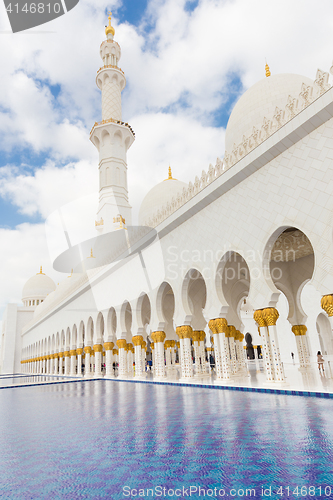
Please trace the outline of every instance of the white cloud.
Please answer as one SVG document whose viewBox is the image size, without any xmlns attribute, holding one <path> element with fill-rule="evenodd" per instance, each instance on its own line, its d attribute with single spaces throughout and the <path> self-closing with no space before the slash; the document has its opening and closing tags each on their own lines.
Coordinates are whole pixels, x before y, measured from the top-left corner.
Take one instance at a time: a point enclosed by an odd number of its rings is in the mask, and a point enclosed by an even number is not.
<svg viewBox="0 0 333 500">
<path fill-rule="evenodd" d="M 51 212 L 77 198 L 91 194 L 96 192 L 96 208 L 97 210 L 98 190 L 98 179 L 96 173 L 96 166 L 86 161 L 80 161 L 80 162 L 68 164 L 60 169 L 53 162 L 49 162 L 42 168 L 37 170 L 34 174 L 24 173 L 19 173 L 18 169 L 14 167 L 6 167 L 0 168 L 0 195 L 9 200 L 18 207 L 20 213 L 30 216 L 39 215 L 44 219 L 48 217 Z"/>
</svg>

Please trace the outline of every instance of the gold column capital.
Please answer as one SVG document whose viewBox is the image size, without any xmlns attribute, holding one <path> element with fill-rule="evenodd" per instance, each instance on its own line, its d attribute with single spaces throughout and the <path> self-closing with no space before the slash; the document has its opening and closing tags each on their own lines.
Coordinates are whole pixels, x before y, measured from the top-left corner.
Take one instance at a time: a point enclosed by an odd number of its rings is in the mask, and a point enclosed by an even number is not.
<svg viewBox="0 0 333 500">
<path fill-rule="evenodd" d="M 98 352 L 102 352 L 103 350 L 103 346 L 100 344 L 95 344 L 94 346 L 93 344 L 93 349 L 95 353 Z"/>
<path fill-rule="evenodd" d="M 113 355 L 118 355 L 118 350 L 117 349 L 113 349 L 112 353 L 113 351 Z"/>
<path fill-rule="evenodd" d="M 154 331 L 156 332 L 152 332 L 151 337 L 155 344 L 161 342 L 163 343 L 166 337 L 166 335 L 164 331 Z"/>
<path fill-rule="evenodd" d="M 191 338 L 192 336 L 193 330 L 191 326 L 189 325 L 184 325 L 176 327 L 176 333 L 180 339 Z"/>
<path fill-rule="evenodd" d="M 279 314 L 276 308 L 269 307 L 271 308 L 267 308 L 263 309 L 263 316 L 265 320 L 267 326 L 272 326 L 276 325 L 276 322 L 279 317 Z"/>
<path fill-rule="evenodd" d="M 296 325 L 292 326 L 292 332 L 293 332 L 295 336 L 302 336 L 306 335 L 307 329 L 308 328 L 304 325 Z"/>
<path fill-rule="evenodd" d="M 90 346 L 86 346 L 85 348 L 84 346 L 84 351 L 86 354 L 90 354 L 91 352 L 91 347 Z"/>
<path fill-rule="evenodd" d="M 76 349 L 74 350 L 70 350 L 70 356 L 76 356 Z"/>
<path fill-rule="evenodd" d="M 150 347 L 153 351 L 154 349 L 154 342 L 151 342 L 150 345 Z"/>
<path fill-rule="evenodd" d="M 112 350 L 114 347 L 114 343 L 112 342 L 106 342 L 105 341 L 104 346 L 105 351 Z"/>
<path fill-rule="evenodd" d="M 132 337 L 132 341 L 135 347 L 136 346 L 141 346 L 143 342 L 143 336 L 141 335 L 136 335 Z"/>
<path fill-rule="evenodd" d="M 224 318 L 214 318 L 216 319 L 211 319 L 208 324 L 209 327 L 213 334 L 226 333 L 228 333 L 228 324 L 226 319 Z"/>
<path fill-rule="evenodd" d="M 244 340 L 244 335 L 238 330 L 236 330 L 236 335 L 235 340 L 237 340 L 241 342 Z"/>
<path fill-rule="evenodd" d="M 176 345 L 179 350 L 180 348 L 180 342 L 178 341 L 176 341 Z"/>
<path fill-rule="evenodd" d="M 259 329 L 260 327 L 264 327 L 266 326 L 266 322 L 263 315 L 263 310 L 259 309 L 259 310 L 254 311 L 254 316 L 253 314 L 254 319 L 258 325 Z"/>
<path fill-rule="evenodd" d="M 119 349 L 125 349 L 127 345 L 127 343 L 125 339 L 118 339 L 116 342 L 117 345 Z"/>
<path fill-rule="evenodd" d="M 64 351 L 64 356 L 66 357 L 70 357 L 70 351 Z"/>
<path fill-rule="evenodd" d="M 205 337 L 205 332 L 197 330 L 195 331 L 193 331 L 192 337 L 193 341 L 200 342 L 202 339 L 202 333 Z"/>
<path fill-rule="evenodd" d="M 236 335 L 236 330 L 235 326 L 231 325 L 228 325 L 229 329 L 228 336 L 227 334 L 225 335 L 229 337 L 230 338 L 235 338 L 237 334 Z"/>
<path fill-rule="evenodd" d="M 77 356 L 78 355 L 82 355 L 83 353 L 83 348 L 77 348 L 76 351 Z"/>
<path fill-rule="evenodd" d="M 329 317 L 332 317 L 333 315 L 333 294 L 329 294 L 322 297 L 321 302 L 321 306 L 323 310 L 327 313 Z"/>
</svg>

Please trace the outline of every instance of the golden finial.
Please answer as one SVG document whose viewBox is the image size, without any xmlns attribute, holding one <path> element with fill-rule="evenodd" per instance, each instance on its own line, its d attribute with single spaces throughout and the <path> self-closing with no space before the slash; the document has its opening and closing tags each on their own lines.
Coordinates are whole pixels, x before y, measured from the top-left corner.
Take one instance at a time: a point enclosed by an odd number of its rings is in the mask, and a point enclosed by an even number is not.
<svg viewBox="0 0 333 500">
<path fill-rule="evenodd" d="M 40 266 L 40 272 L 36 274 L 44 274 L 42 275 L 46 274 L 42 272 L 42 266 Z"/>
<path fill-rule="evenodd" d="M 90 256 L 87 258 L 95 258 L 93 254 L 93 249 L 91 248 Z"/>
<path fill-rule="evenodd" d="M 112 14 L 110 11 L 109 14 L 108 18 L 109 22 L 108 26 L 106 26 L 105 31 L 106 36 L 108 36 L 108 34 L 112 34 L 114 37 L 115 33 L 115 29 L 111 26 L 111 18 Z"/>
<path fill-rule="evenodd" d="M 269 67 L 267 63 L 267 61 L 265 67 L 266 77 L 272 76 L 271 75 L 270 69 Z"/>
<path fill-rule="evenodd" d="M 168 171 L 168 178 L 164 180 L 177 180 L 172 177 L 172 175 L 171 166 L 169 166 Z"/>
</svg>

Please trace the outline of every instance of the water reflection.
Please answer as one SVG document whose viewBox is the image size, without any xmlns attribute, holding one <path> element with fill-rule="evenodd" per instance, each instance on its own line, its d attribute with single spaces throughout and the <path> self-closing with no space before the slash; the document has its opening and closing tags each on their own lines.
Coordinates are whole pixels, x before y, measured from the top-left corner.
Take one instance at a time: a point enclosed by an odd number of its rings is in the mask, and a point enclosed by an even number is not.
<svg viewBox="0 0 333 500">
<path fill-rule="evenodd" d="M 96 380 L 4 390 L 0 392 L 0 440 L 3 499 L 28 498 L 103 498 L 122 499 L 122 485 L 147 488 L 161 484 L 171 488 L 200 484 L 205 487 L 255 487 L 259 496 L 261 486 L 309 484 L 317 486 L 332 483 L 331 464 L 333 451 L 332 401 L 308 398 L 185 387 L 129 383 L 106 380 Z"/>
</svg>

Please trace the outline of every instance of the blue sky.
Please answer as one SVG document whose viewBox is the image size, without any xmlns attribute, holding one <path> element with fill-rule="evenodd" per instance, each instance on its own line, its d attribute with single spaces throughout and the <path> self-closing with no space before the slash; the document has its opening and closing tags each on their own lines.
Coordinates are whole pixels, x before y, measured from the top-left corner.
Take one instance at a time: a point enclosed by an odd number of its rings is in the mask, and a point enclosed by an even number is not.
<svg viewBox="0 0 333 500">
<path fill-rule="evenodd" d="M 101 65 L 99 46 L 105 37 L 104 27 L 107 23 L 107 11 L 111 10 L 116 31 L 115 38 L 122 50 L 120 65 L 126 74 L 127 84 L 122 96 L 123 118 L 131 124 L 136 133 L 136 140 L 128 153 L 128 175 L 129 195 L 135 221 L 143 197 L 155 185 L 166 177 L 169 163 L 175 177 L 185 182 L 191 181 L 219 157 L 224 157 L 225 129 L 234 103 L 245 90 L 265 76 L 265 58 L 269 62 L 272 73 L 298 73 L 314 79 L 318 67 L 328 71 L 332 60 L 332 30 L 333 8 L 330 0 L 322 0 L 320 9 L 315 10 L 310 0 L 278 1 L 252 0 L 100 0 L 80 0 L 79 4 L 67 14 L 43 26 L 25 33 L 11 34 L 3 3 L 0 4 L 0 66 L 3 70 L 0 85 L 0 233 L 2 240 L 1 275 L 6 287 L 0 288 L 0 309 L 7 300 L 18 300 L 25 280 L 42 265 L 58 283 L 59 277 L 53 271 L 43 223 L 49 215 L 77 199 L 92 199 L 91 214 L 93 220 L 98 201 L 98 153 L 89 140 L 89 132 L 94 122 L 101 120 L 101 96 L 95 82 L 96 72 Z"/>
</svg>

